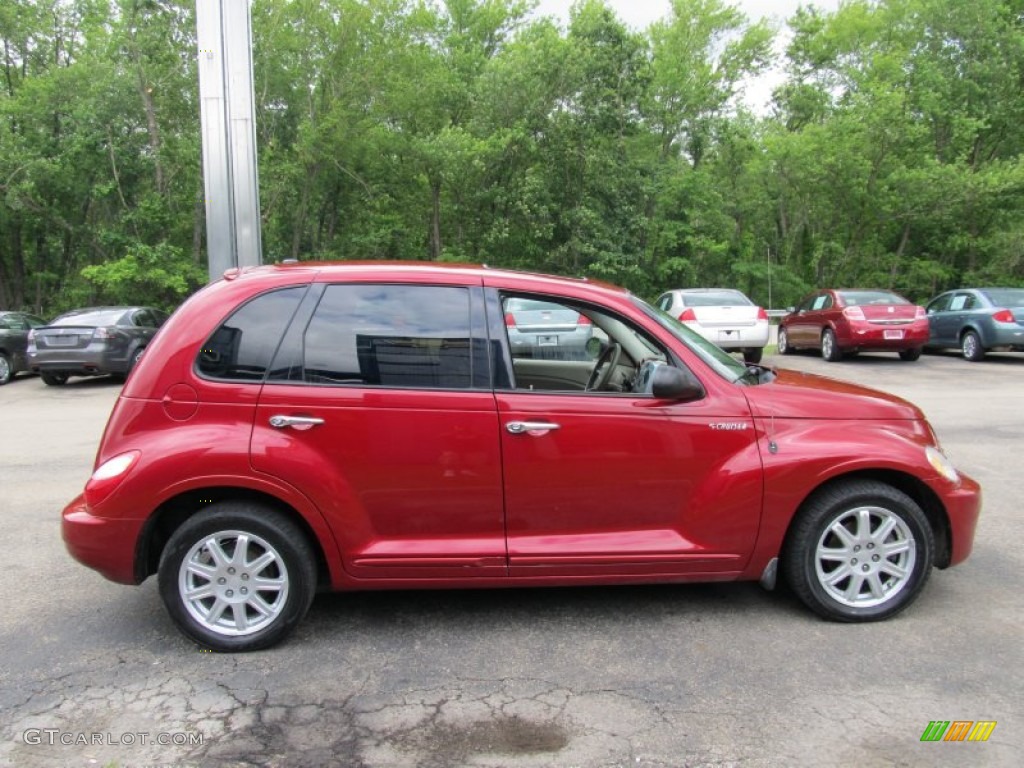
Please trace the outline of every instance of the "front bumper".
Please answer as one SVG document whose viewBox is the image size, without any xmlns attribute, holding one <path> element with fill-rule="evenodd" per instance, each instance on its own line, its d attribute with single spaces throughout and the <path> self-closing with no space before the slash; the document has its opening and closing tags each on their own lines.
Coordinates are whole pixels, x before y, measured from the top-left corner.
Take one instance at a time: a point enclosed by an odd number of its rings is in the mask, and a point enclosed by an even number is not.
<svg viewBox="0 0 1024 768">
<path fill-rule="evenodd" d="M 950 526 L 950 544 L 949 561 L 946 565 L 951 566 L 963 562 L 972 552 L 976 529 L 981 507 L 982 496 L 979 484 L 969 477 L 960 472 L 961 482 L 957 488 L 943 495 Z"/>
<path fill-rule="evenodd" d="M 97 571 L 111 581 L 126 584 L 138 584 L 135 572 L 136 547 L 144 521 L 131 519 L 113 519 L 101 518 L 94 515 L 85 500 L 84 495 L 79 495 L 64 508 L 62 515 L 62 536 L 68 551 L 79 562 Z"/>
</svg>

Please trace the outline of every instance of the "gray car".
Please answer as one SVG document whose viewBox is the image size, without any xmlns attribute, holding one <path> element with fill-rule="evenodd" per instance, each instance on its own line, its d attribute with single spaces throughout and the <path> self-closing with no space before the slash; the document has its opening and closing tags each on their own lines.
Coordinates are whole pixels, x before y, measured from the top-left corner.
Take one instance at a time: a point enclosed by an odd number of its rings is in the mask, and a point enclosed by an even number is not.
<svg viewBox="0 0 1024 768">
<path fill-rule="evenodd" d="M 926 307 L 929 324 L 928 348 L 958 348 L 965 359 L 974 362 L 982 360 L 988 351 L 1002 349 L 1024 352 L 1024 288 L 971 288 L 948 291 L 931 300 Z"/>
<path fill-rule="evenodd" d="M 34 329 L 29 333 L 27 354 L 31 370 L 40 374 L 47 385 L 55 386 L 64 384 L 70 376 L 90 376 L 108 374 L 127 376 L 167 317 L 167 313 L 155 308 L 122 306 L 118 307 L 97 307 L 75 310 L 61 315 L 48 325 Z"/>
<path fill-rule="evenodd" d="M 30 370 L 27 359 L 27 340 L 29 332 L 33 328 L 45 325 L 45 321 L 33 315 L 21 312 L 3 311 L 0 315 L 0 385 L 7 384 L 18 372 Z"/>
</svg>

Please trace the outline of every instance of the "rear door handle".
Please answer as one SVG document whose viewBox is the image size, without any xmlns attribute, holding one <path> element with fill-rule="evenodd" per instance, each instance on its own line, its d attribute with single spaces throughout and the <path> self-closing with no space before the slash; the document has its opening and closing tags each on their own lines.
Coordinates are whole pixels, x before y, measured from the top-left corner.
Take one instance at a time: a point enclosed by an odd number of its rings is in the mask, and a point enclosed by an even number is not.
<svg viewBox="0 0 1024 768">
<path fill-rule="evenodd" d="M 514 421 L 506 424 L 506 428 L 509 433 L 516 435 L 525 433 L 535 436 L 539 436 L 545 434 L 550 431 L 560 429 L 560 425 L 556 423 L 546 422 L 526 422 Z"/>
<path fill-rule="evenodd" d="M 279 429 L 290 427 L 302 431 L 324 423 L 324 419 L 315 417 L 272 415 L 269 420 L 269 424 L 273 427 Z"/>
</svg>

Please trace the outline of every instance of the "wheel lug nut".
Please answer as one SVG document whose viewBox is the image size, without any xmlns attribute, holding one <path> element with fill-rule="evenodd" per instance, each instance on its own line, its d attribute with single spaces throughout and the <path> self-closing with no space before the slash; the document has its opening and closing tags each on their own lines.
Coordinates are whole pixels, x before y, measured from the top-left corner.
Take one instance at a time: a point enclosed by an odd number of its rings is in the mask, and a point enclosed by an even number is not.
<svg viewBox="0 0 1024 768">
<path fill-rule="evenodd" d="M 876 554 L 872 556 L 872 560 L 876 562 L 877 562 L 880 560 L 880 556 Z"/>
<path fill-rule="evenodd" d="M 233 590 L 227 590 L 226 592 L 226 596 L 228 597 L 232 597 L 234 593 Z"/>
<path fill-rule="evenodd" d="M 851 561 L 851 565 L 855 565 L 858 563 L 858 559 L 857 558 L 853 558 Z"/>
<path fill-rule="evenodd" d="M 855 545 L 854 550 L 855 552 L 859 552 L 861 550 L 861 546 L 859 545 Z"/>
<path fill-rule="evenodd" d="M 248 592 L 247 588 L 243 587 L 240 589 L 241 594 L 246 595 Z"/>
<path fill-rule="evenodd" d="M 236 571 L 235 570 L 233 567 L 229 567 L 228 572 L 229 574 L 234 575 Z"/>
<path fill-rule="evenodd" d="M 243 581 L 244 579 L 246 582 L 250 578 L 248 573 L 243 573 L 241 577 Z"/>
<path fill-rule="evenodd" d="M 221 577 L 218 579 L 218 583 L 222 585 L 226 583 L 226 579 L 227 578 Z"/>
<path fill-rule="evenodd" d="M 862 566 L 862 570 L 865 572 L 869 571 L 870 567 L 867 563 Z"/>
</svg>

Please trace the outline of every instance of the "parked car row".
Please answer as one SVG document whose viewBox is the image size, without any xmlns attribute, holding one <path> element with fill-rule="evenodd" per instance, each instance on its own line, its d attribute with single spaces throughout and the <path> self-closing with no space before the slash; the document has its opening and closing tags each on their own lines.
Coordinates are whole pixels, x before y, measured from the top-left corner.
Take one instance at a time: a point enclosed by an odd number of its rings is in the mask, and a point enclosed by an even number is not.
<svg viewBox="0 0 1024 768">
<path fill-rule="evenodd" d="M 825 360 L 832 362 L 862 351 L 896 351 L 903 360 L 916 361 L 923 351 L 947 348 L 959 349 L 966 360 L 978 362 L 991 350 L 1024 351 L 1024 289 L 1012 288 L 956 289 L 942 294 L 923 306 L 916 306 L 895 292 L 878 290 L 819 290 L 807 296 L 781 320 L 778 336 L 779 354 L 789 354 L 798 349 L 818 349 Z"/>
<path fill-rule="evenodd" d="M 83 308 L 62 314 L 48 324 L 36 316 L 20 312 L 0 312 L 0 385 L 5 384 L 17 373 L 27 371 L 39 374 L 47 385 L 56 386 L 65 384 L 70 376 L 91 376 L 109 374 L 126 376 L 136 364 L 157 330 L 168 318 L 167 313 L 156 308 L 140 306 Z"/>
</svg>

